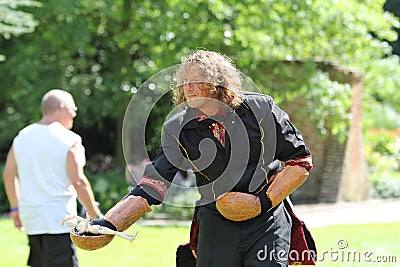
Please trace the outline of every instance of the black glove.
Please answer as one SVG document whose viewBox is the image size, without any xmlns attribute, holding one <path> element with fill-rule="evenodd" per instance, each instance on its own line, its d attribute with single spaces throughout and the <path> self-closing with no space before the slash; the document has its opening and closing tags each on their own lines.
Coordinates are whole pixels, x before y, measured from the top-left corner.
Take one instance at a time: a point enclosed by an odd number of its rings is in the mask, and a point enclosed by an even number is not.
<svg viewBox="0 0 400 267">
<path fill-rule="evenodd" d="M 273 207 L 270 200 L 266 194 L 267 189 L 268 187 L 266 186 L 259 192 L 255 194 L 259 197 L 261 205 L 261 213 L 265 213 L 266 212 Z"/>
<path fill-rule="evenodd" d="M 155 190 L 149 186 L 143 185 L 139 185 L 141 186 L 136 186 L 136 187 L 132 189 L 128 195 L 140 196 L 146 199 L 149 205 L 157 205 L 161 204 L 161 201 L 158 200 L 150 195 L 151 194 L 155 196 L 158 195 L 159 195 L 156 190 Z M 143 187 L 146 187 L 144 190 Z M 147 193 L 148 192 L 150 192 L 150 194 Z"/>
<path fill-rule="evenodd" d="M 114 225 L 107 221 L 103 218 L 95 218 L 88 223 L 93 226 L 94 225 L 98 225 L 106 227 L 115 231 L 117 231 L 116 227 Z M 86 236 L 98 236 L 101 234 L 96 234 L 88 232 L 85 232 L 81 235 Z M 78 233 L 75 227 L 76 234 L 78 234 Z"/>
<path fill-rule="evenodd" d="M 106 227 L 115 231 L 117 230 L 115 226 L 111 223 L 107 221 L 103 218 L 97 218 L 92 220 L 88 223 L 91 225 L 98 225 Z"/>
</svg>

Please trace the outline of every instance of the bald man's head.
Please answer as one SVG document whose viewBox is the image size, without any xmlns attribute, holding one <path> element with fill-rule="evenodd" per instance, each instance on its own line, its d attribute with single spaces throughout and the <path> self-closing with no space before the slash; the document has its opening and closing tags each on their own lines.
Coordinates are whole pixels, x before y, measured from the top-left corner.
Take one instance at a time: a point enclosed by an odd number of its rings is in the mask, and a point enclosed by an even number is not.
<svg viewBox="0 0 400 267">
<path fill-rule="evenodd" d="M 74 107 L 75 105 L 73 98 L 71 94 L 65 91 L 58 89 L 53 89 L 48 92 L 44 95 L 42 99 L 41 106 L 42 114 L 45 115 L 50 115 L 54 113 L 60 107 Z"/>
</svg>

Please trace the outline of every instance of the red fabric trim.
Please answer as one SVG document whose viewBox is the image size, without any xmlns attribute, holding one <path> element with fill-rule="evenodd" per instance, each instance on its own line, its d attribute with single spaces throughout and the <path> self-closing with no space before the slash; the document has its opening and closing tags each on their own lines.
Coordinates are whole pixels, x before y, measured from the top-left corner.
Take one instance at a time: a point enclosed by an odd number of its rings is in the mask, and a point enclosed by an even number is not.
<svg viewBox="0 0 400 267">
<path fill-rule="evenodd" d="M 191 227 L 190 230 L 190 240 L 189 245 L 191 250 L 195 257 L 196 255 L 197 257 L 197 249 L 198 239 L 199 225 L 196 215 L 195 215 L 192 221 Z"/>
<path fill-rule="evenodd" d="M 146 185 L 154 189 L 159 193 L 162 198 L 162 201 L 164 201 L 166 197 L 167 191 L 168 190 L 166 184 L 163 182 L 159 180 L 157 180 L 147 176 L 144 176 L 139 180 L 138 185 Z"/>
<path fill-rule="evenodd" d="M 315 242 L 311 234 L 305 225 L 294 213 L 288 202 L 284 199 L 284 204 L 286 209 L 289 213 L 291 217 L 292 221 L 291 234 L 291 238 L 289 256 L 289 265 L 316 265 L 317 255 L 317 251 L 316 247 Z"/>
<path fill-rule="evenodd" d="M 300 158 L 292 159 L 286 161 L 285 164 L 287 165 L 294 166 L 298 166 L 303 167 L 309 171 L 313 168 L 312 160 L 312 156 L 310 155 Z"/>
</svg>

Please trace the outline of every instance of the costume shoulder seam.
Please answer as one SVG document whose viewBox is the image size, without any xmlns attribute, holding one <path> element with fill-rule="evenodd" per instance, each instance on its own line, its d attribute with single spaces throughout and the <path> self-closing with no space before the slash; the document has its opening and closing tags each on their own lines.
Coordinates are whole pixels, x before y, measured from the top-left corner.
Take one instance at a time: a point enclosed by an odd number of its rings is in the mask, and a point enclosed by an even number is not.
<svg viewBox="0 0 400 267">
<path fill-rule="evenodd" d="M 265 101 L 272 109 L 273 102 L 274 102 L 273 98 L 269 95 L 264 94 L 256 92 L 246 92 L 244 93 L 245 99 L 245 101 L 254 101 L 259 103 L 259 101 Z"/>
<path fill-rule="evenodd" d="M 184 110 L 181 110 L 167 119 L 164 124 L 163 128 L 169 127 L 175 125 L 176 123 L 180 123 L 186 113 L 186 109 L 182 109 Z"/>
<path fill-rule="evenodd" d="M 244 92 L 243 94 L 246 98 L 250 99 L 251 98 L 265 98 L 269 101 L 271 101 L 273 98 L 269 95 L 264 94 L 260 92 Z"/>
</svg>

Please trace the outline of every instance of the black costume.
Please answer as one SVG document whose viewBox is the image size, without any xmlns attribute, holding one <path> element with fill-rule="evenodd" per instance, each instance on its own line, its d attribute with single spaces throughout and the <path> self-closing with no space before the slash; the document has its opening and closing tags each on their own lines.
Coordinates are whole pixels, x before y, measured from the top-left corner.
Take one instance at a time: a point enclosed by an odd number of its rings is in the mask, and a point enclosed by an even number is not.
<svg viewBox="0 0 400 267">
<path fill-rule="evenodd" d="M 163 127 L 162 144 L 155 161 L 147 165 L 142 179 L 137 187 L 132 190 L 130 194 L 145 197 L 150 204 L 160 204 L 165 197 L 167 188 L 178 170 L 188 164 L 193 169 L 201 197 L 195 210 L 195 217 L 199 224 L 197 250 L 197 266 L 228 266 L 233 267 L 248 266 L 287 266 L 291 224 L 290 216 L 282 203 L 273 208 L 268 207 L 258 216 L 247 221 L 233 222 L 223 217 L 215 207 L 215 200 L 225 192 L 239 192 L 256 194 L 268 187 L 268 178 L 273 176 L 280 164 L 271 167 L 270 163 L 283 162 L 293 165 L 299 165 L 309 170 L 313 165 L 303 163 L 303 158 L 311 158 L 310 152 L 299 132 L 290 121 L 288 115 L 278 107 L 270 96 L 257 93 L 244 92 L 244 101 L 238 109 L 221 112 L 213 117 L 199 118 L 198 112 L 191 108 L 186 108 L 168 120 Z M 217 123 L 224 126 L 225 133 L 223 142 L 210 130 Z"/>
</svg>

